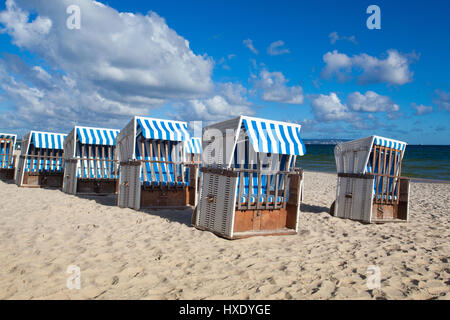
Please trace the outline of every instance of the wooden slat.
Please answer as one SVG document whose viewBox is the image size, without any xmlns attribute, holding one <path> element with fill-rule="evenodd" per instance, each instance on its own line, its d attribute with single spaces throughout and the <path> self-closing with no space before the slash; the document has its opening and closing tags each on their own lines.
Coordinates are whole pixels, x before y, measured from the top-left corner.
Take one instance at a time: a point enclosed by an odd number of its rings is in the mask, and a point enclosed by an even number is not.
<svg viewBox="0 0 450 320">
<path fill-rule="evenodd" d="M 392 162 L 392 153 L 393 149 L 392 148 L 388 148 L 389 152 L 389 161 L 387 171 L 388 176 L 387 183 L 386 198 L 388 202 L 389 203 L 393 203 L 394 198 L 390 198 L 390 193 L 389 189 L 391 176 Z M 394 185 L 394 180 L 392 177 L 392 182 L 391 186 L 393 189 Z"/>
<path fill-rule="evenodd" d="M 178 160 L 178 156 L 177 156 L 175 148 L 175 144 L 173 142 L 172 144 L 171 153 L 173 162 L 174 160 Z M 174 165 L 174 174 L 175 184 L 179 183 L 178 182 L 178 170 L 177 165 Z M 174 158 L 175 156 L 175 159 Z"/>
<path fill-rule="evenodd" d="M 157 167 L 158 167 L 160 183 L 163 181 L 162 169 L 160 168 L 162 168 L 160 162 L 157 162 Z M 160 142 L 156 142 L 157 146 L 157 159 L 160 159 L 161 153 L 160 146 Z"/>
<path fill-rule="evenodd" d="M 89 159 L 88 162 L 88 178 L 92 177 L 91 176 L 91 161 L 90 159 L 92 158 L 91 153 L 91 147 L 89 144 L 88 149 L 88 154 L 87 158 Z"/>
<path fill-rule="evenodd" d="M 6 148 L 7 144 L 6 139 L 0 141 L 0 150 L 2 150 L 1 159 L 1 168 L 3 168 L 5 163 L 6 155 Z"/>
<path fill-rule="evenodd" d="M 95 179 L 98 179 L 99 177 L 99 158 L 98 151 L 99 147 L 100 146 L 96 145 L 94 147 L 95 153 L 95 157 L 93 154 L 94 164 L 94 175 Z"/>
<path fill-rule="evenodd" d="M 109 168 L 108 172 L 108 176 L 114 178 L 118 179 L 118 164 L 115 160 L 115 154 L 116 150 L 112 146 L 108 146 L 108 156 L 111 162 L 109 162 L 110 167 Z"/>
<path fill-rule="evenodd" d="M 387 151 L 387 148 L 385 147 L 383 147 L 384 156 L 383 163 L 382 180 L 381 198 L 381 202 L 384 203 L 385 203 L 385 199 L 386 200 L 384 196 L 385 192 L 384 190 L 385 188 L 386 170 Z"/>
<path fill-rule="evenodd" d="M 37 152 L 37 172 L 41 171 L 40 170 L 40 162 L 42 149 L 38 149 Z"/>
<path fill-rule="evenodd" d="M 156 180 L 155 171 L 154 172 L 154 167 L 153 163 L 150 163 L 150 168 L 151 178 L 152 182 Z M 149 145 L 149 155 L 150 159 L 153 159 L 153 144 L 150 140 Z"/>
<path fill-rule="evenodd" d="M 283 175 L 284 185 L 284 189 L 282 203 L 282 207 L 285 208 L 287 208 L 286 207 L 288 192 L 289 185 L 288 184 L 288 175 L 286 174 Z"/>
<path fill-rule="evenodd" d="M 275 180 L 276 178 L 275 185 L 275 193 L 274 204 L 274 208 L 276 209 L 280 208 L 278 206 L 278 200 L 277 202 L 278 197 L 279 181 L 279 174 L 277 174 L 279 173 L 275 174 Z"/>
<path fill-rule="evenodd" d="M 170 168 L 170 164 L 167 164 L 166 167 L 166 171 L 168 186 L 170 186 L 170 182 L 172 182 L 174 181 L 171 181 Z M 168 152 L 168 141 L 164 141 L 163 143 L 164 147 L 165 157 L 166 161 L 169 161 Z"/>
<path fill-rule="evenodd" d="M 92 155 L 93 171 L 93 178 L 96 179 L 97 177 L 97 160 L 96 162 L 97 155 L 96 150 L 97 152 L 97 145 L 94 145 L 92 149 Z"/>
<path fill-rule="evenodd" d="M 285 208 L 286 208 L 287 197 L 288 187 L 288 176 L 287 174 L 283 174 L 283 190 L 284 188 L 282 203 L 282 207 Z M 291 156 L 289 156 L 286 161 L 285 168 L 289 168 L 289 163 Z"/>
<path fill-rule="evenodd" d="M 241 210 L 242 208 L 241 199 L 243 195 L 244 183 L 245 176 L 244 178 L 245 173 L 241 171 L 239 174 L 239 186 L 238 203 L 238 209 Z"/>
<path fill-rule="evenodd" d="M 81 160 L 81 177 L 85 178 L 85 169 L 86 171 L 85 165 L 85 161 L 83 160 Z M 81 158 L 85 158 L 85 149 L 84 145 L 81 145 Z"/>
<path fill-rule="evenodd" d="M 10 164 L 13 157 L 12 151 L 13 149 L 14 143 L 13 139 L 8 139 L 3 143 L 5 144 L 4 149 L 9 145 L 8 159 L 6 159 L 6 150 L 2 151 L 4 152 L 4 160 L 6 164 L 7 169 L 8 168 Z M 9 143 L 8 142 L 9 140 Z"/>
<path fill-rule="evenodd" d="M 375 174 L 376 158 L 376 145 L 374 145 L 373 150 L 373 154 L 372 169 L 372 173 Z"/>
<path fill-rule="evenodd" d="M 56 171 L 56 167 L 53 166 L 53 158 L 56 154 L 56 149 L 52 149 L 50 152 L 49 159 L 48 158 L 49 164 L 49 170 L 52 171 Z"/>
<path fill-rule="evenodd" d="M 142 170 L 143 168 L 143 178 L 144 182 L 148 182 L 148 176 L 146 163 L 143 163 Z M 143 138 L 141 141 L 141 149 L 142 151 L 141 158 L 145 160 L 145 142 Z M 150 165 L 151 167 L 151 164 Z"/>
<path fill-rule="evenodd" d="M 257 197 L 256 201 L 257 209 L 260 209 L 260 204 L 261 190 L 262 184 L 261 179 L 262 181 L 261 168 L 261 163 L 259 155 L 258 157 L 258 168 L 257 172 L 258 182 Z"/>
<path fill-rule="evenodd" d="M 378 167 L 377 178 L 376 195 L 376 201 L 379 202 L 380 202 L 379 198 L 378 197 L 379 193 L 379 189 L 378 186 L 380 182 L 381 164 L 381 149 L 382 148 L 378 147 Z"/>
<path fill-rule="evenodd" d="M 398 169 L 398 177 L 401 177 L 401 172 L 402 156 L 402 152 L 401 150 L 399 154 Z M 400 193 L 399 195 L 400 189 L 400 180 L 397 187 L 397 204 L 399 201 L 399 197 Z"/>
<path fill-rule="evenodd" d="M 105 146 L 100 146 L 101 154 L 100 162 L 101 170 L 101 178 L 110 178 L 110 175 L 107 170 L 106 153 L 107 147 Z"/>
<path fill-rule="evenodd" d="M 185 166 L 182 162 L 180 165 L 181 170 L 181 174 L 183 186 L 185 183 L 185 176 L 184 174 L 185 170 Z M 184 149 L 184 145 L 185 144 L 181 143 L 177 146 L 181 149 L 181 153 L 182 155 L 185 154 Z M 183 160 L 182 158 L 181 160 Z"/>
<path fill-rule="evenodd" d="M 397 161 L 397 157 L 398 151 L 396 150 L 394 150 L 394 166 L 393 170 L 394 174 L 393 185 L 391 195 L 392 199 L 394 200 L 395 193 L 395 189 L 396 187 L 399 183 L 397 172 L 397 165 L 398 165 Z M 398 199 L 398 198 L 393 202 L 397 203 Z"/>
</svg>

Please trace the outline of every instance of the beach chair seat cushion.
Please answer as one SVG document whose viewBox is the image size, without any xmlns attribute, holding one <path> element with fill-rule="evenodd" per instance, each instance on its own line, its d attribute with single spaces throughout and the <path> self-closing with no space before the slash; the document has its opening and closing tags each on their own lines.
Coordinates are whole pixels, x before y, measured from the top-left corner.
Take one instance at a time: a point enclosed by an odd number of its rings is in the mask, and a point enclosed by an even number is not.
<svg viewBox="0 0 450 320">
<path fill-rule="evenodd" d="M 187 181 L 183 183 L 182 181 L 175 182 L 171 182 L 161 181 L 163 182 L 155 181 L 152 182 L 148 181 L 143 181 L 143 178 L 141 178 L 141 180 L 145 186 L 151 186 L 153 185 L 154 187 L 169 186 L 173 187 L 177 186 L 179 187 L 188 186 L 189 184 Z"/>
<path fill-rule="evenodd" d="M 249 200 L 249 197 L 245 195 L 240 197 L 241 204 L 247 204 Z M 252 195 L 251 197 L 250 195 L 250 204 L 256 204 L 257 200 L 257 196 L 256 195 Z M 265 195 L 261 195 L 259 200 L 261 204 L 262 203 L 266 203 L 266 201 L 267 197 Z M 269 196 L 268 199 L 268 203 L 273 205 L 275 196 Z M 277 204 L 281 203 L 283 201 L 283 197 L 279 196 L 277 198 Z"/>
</svg>

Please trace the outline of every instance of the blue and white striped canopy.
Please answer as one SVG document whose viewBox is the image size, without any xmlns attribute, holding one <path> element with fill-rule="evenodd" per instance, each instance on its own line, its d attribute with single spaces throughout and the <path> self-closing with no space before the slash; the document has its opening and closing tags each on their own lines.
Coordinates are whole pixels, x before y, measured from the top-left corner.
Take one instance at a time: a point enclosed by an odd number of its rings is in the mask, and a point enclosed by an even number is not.
<svg viewBox="0 0 450 320">
<path fill-rule="evenodd" d="M 142 131 L 144 138 L 149 139 L 159 140 L 180 141 L 186 141 L 190 140 L 190 135 L 187 128 L 187 123 L 185 122 L 166 120 L 147 118 L 141 117 L 137 117 L 137 122 L 139 127 Z"/>
<path fill-rule="evenodd" d="M 193 154 L 201 154 L 202 152 L 202 143 L 201 138 L 196 137 L 192 137 L 190 140 L 186 141 L 186 146 L 185 144 L 186 149 L 186 153 Z"/>
<path fill-rule="evenodd" d="M 243 117 L 243 122 L 251 143 L 255 151 L 256 152 L 282 154 L 303 156 L 306 151 L 305 146 L 300 136 L 300 130 L 301 126 L 296 124 L 255 118 Z"/>
<path fill-rule="evenodd" d="M 63 149 L 63 142 L 65 138 L 68 135 L 64 134 L 32 131 L 31 134 L 31 143 L 33 143 L 35 147 L 35 148 L 50 149 Z"/>
<path fill-rule="evenodd" d="M 84 144 L 85 144 L 111 146 L 115 145 L 116 138 L 120 131 L 121 130 L 109 129 L 92 128 L 86 127 L 76 127 L 77 140 Z"/>
<path fill-rule="evenodd" d="M 374 136 L 374 143 L 375 145 L 387 147 L 403 151 L 405 150 L 407 143 L 405 142 L 400 141 L 382 137 L 376 136 Z"/>
<path fill-rule="evenodd" d="M 18 137 L 14 134 L 12 134 L 0 133 L 0 139 L 10 139 L 12 138 L 14 142 L 16 141 L 16 137 Z"/>
</svg>

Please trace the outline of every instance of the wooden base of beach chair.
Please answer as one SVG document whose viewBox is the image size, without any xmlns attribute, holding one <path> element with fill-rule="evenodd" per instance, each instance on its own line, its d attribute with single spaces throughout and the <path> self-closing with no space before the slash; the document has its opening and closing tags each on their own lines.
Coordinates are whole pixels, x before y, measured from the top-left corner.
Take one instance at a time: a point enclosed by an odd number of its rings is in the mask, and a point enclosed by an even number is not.
<svg viewBox="0 0 450 320">
<path fill-rule="evenodd" d="M 378 204 L 374 203 L 372 209 L 372 217 L 371 222 L 374 223 L 380 223 L 396 221 L 396 222 L 401 221 L 407 222 L 406 221 L 406 217 L 402 217 L 400 208 L 402 207 L 399 205 L 386 205 Z"/>
<path fill-rule="evenodd" d="M 25 172 L 23 179 L 22 187 L 40 187 L 57 188 L 61 188 L 63 183 L 63 173 L 33 173 Z"/>
<path fill-rule="evenodd" d="M 247 210 L 243 211 L 237 210 L 235 211 L 234 230 L 234 238 L 238 238 L 237 234 L 242 234 L 267 235 L 272 234 L 276 235 L 283 234 L 289 234 L 296 233 L 295 229 L 297 218 L 297 212 L 296 207 L 294 207 L 287 205 L 287 207 L 275 210 Z"/>
<path fill-rule="evenodd" d="M 152 188 L 143 186 L 141 189 L 141 200 L 140 204 L 141 208 L 162 207 L 184 207 L 189 205 L 190 199 L 190 189 L 187 187 L 159 188 L 159 187 Z"/>
<path fill-rule="evenodd" d="M 337 217 L 360 221 L 366 223 L 407 222 L 409 219 L 409 207 L 410 179 L 403 177 L 399 177 L 399 186 L 398 199 L 395 197 L 383 195 L 383 197 L 374 197 L 373 192 L 374 176 L 367 174 L 338 174 L 337 200 L 332 205 L 330 209 L 330 214 Z"/>
<path fill-rule="evenodd" d="M 85 194 L 102 195 L 113 194 L 117 193 L 118 189 L 117 179 L 78 179 L 77 184 L 77 194 Z"/>
<path fill-rule="evenodd" d="M 257 204 L 252 208 L 243 208 L 236 203 L 237 177 L 237 173 L 232 170 L 206 168 L 202 168 L 202 174 L 203 184 L 199 203 L 192 217 L 192 223 L 198 230 L 210 231 L 217 235 L 230 240 L 245 238 L 254 236 L 285 235 L 293 235 L 297 233 L 299 219 L 301 195 L 303 179 L 303 172 L 300 170 L 291 172 L 287 178 L 288 188 L 278 194 L 282 200 L 274 207 L 268 209 L 264 203 Z M 288 191 L 288 197 L 283 193 Z M 286 198 L 290 200 L 284 202 Z"/>
<path fill-rule="evenodd" d="M 15 179 L 14 178 L 14 169 L 0 169 L 0 180 L 6 181 Z"/>
</svg>

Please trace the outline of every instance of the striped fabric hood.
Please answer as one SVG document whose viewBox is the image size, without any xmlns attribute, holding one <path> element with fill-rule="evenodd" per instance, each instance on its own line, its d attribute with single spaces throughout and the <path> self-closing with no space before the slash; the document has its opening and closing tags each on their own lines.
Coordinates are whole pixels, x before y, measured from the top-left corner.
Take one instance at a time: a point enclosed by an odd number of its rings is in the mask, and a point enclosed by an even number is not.
<svg viewBox="0 0 450 320">
<path fill-rule="evenodd" d="M 97 128 L 85 127 L 76 127 L 77 140 L 83 144 L 113 146 L 115 145 L 117 135 L 119 134 L 120 130 L 112 129 Z"/>
<path fill-rule="evenodd" d="M 49 149 L 53 149 L 62 150 L 63 148 L 63 144 L 64 140 L 67 135 L 66 134 L 54 133 L 44 132 L 32 131 L 31 134 L 31 138 L 30 143 L 31 143 L 36 147 L 34 148 Z"/>
<path fill-rule="evenodd" d="M 148 118 L 142 117 L 137 117 L 137 129 L 141 130 L 142 134 L 145 139 L 161 140 L 176 141 L 190 141 L 190 135 L 188 131 L 186 122 Z"/>
<path fill-rule="evenodd" d="M 306 152 L 305 146 L 300 136 L 300 132 L 301 126 L 297 124 L 256 118 L 246 117 L 242 116 L 242 121 L 251 143 L 256 152 L 270 153 L 292 155 L 303 156 Z"/>
</svg>

